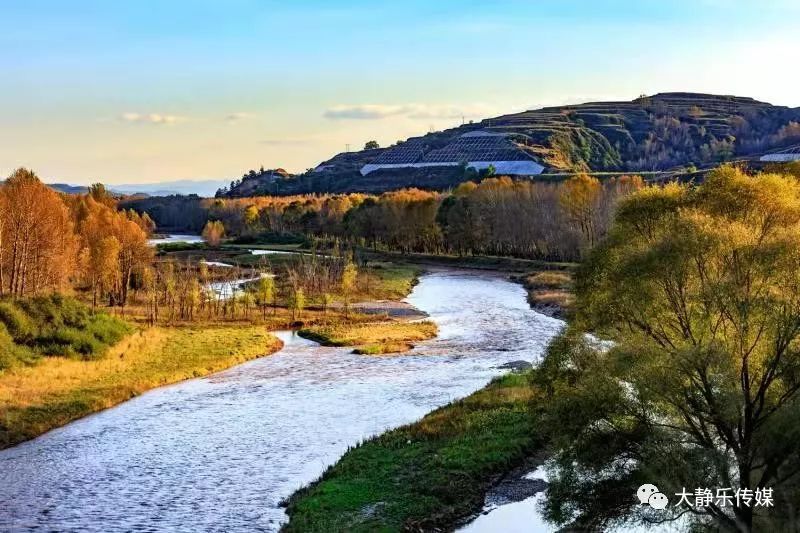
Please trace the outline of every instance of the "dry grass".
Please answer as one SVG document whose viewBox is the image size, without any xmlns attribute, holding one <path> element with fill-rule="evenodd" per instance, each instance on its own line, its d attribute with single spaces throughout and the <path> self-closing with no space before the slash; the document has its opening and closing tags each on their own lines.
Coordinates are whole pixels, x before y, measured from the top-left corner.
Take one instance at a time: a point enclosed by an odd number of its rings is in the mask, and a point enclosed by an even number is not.
<svg viewBox="0 0 800 533">
<path fill-rule="evenodd" d="M 554 317 L 565 318 L 569 317 L 574 303 L 574 296 L 572 292 L 573 281 L 572 272 L 563 270 L 544 270 L 531 273 L 515 279 L 522 282 L 528 292 L 528 301 L 535 310 Z"/>
<path fill-rule="evenodd" d="M 525 282 L 526 286 L 531 289 L 567 289 L 571 287 L 573 281 L 570 273 L 563 271 L 542 271 L 527 276 Z"/>
<path fill-rule="evenodd" d="M 406 342 L 387 342 L 385 343 L 369 344 L 363 345 L 353 350 L 353 353 L 363 355 L 380 355 L 404 353 L 413 349 L 414 345 Z"/>
<path fill-rule="evenodd" d="M 26 440 L 88 414 L 113 406 L 154 387 L 208 374 L 275 351 L 280 348 L 281 342 L 263 328 L 252 326 L 230 326 L 198 328 L 151 328 L 129 336 L 115 346 L 100 360 L 82 361 L 58 357 L 47 358 L 35 366 L 15 369 L 0 373 L 0 449 Z"/>
<path fill-rule="evenodd" d="M 537 306 L 552 307 L 557 308 L 568 309 L 574 304 L 574 295 L 565 291 L 533 291 L 529 293 L 529 300 L 532 305 Z"/>
<path fill-rule="evenodd" d="M 387 321 L 373 322 L 331 324 L 311 327 L 301 330 L 300 335 L 317 341 L 324 345 L 331 346 L 356 346 L 355 352 L 372 355 L 405 352 L 414 346 L 410 343 L 429 339 L 435 337 L 438 331 L 436 325 L 431 321 L 409 322 Z"/>
</svg>

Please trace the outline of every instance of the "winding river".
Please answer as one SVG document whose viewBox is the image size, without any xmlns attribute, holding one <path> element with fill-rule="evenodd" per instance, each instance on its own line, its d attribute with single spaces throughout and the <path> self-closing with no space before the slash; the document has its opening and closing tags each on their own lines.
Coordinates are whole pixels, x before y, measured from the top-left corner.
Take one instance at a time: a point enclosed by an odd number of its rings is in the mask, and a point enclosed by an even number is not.
<svg viewBox="0 0 800 533">
<path fill-rule="evenodd" d="M 153 390 L 116 407 L 75 422 L 16 447 L 0 452 L 0 530 L 115 531 L 275 531 L 287 519 L 279 502 L 300 487 L 314 480 L 352 445 L 386 429 L 413 421 L 435 408 L 477 390 L 502 371 L 497 366 L 515 360 L 536 361 L 562 323 L 529 309 L 523 288 L 496 274 L 442 271 L 425 274 L 407 300 L 439 323 L 440 337 L 420 344 L 410 355 L 378 358 L 350 354 L 348 349 L 323 347 L 287 332 L 279 333 L 286 346 L 278 353 L 211 376 Z"/>
</svg>

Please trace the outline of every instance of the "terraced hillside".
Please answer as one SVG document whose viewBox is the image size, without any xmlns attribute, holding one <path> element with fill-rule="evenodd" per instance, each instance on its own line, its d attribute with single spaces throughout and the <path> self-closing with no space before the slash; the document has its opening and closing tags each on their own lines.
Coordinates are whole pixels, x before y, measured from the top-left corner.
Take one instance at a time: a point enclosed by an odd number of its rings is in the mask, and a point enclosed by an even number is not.
<svg viewBox="0 0 800 533">
<path fill-rule="evenodd" d="M 502 160 L 492 166 L 501 171 L 506 162 L 513 170 L 523 161 L 529 168 L 540 167 L 544 172 L 601 171 L 634 172 L 657 171 L 696 166 L 701 168 L 736 158 L 752 157 L 800 142 L 800 109 L 775 106 L 751 98 L 691 93 L 663 93 L 626 102 L 598 102 L 538 109 L 498 117 L 410 139 L 393 147 L 338 154 L 306 174 L 275 179 L 272 173 L 251 173 L 222 195 L 283 194 L 314 192 L 376 192 L 410 186 L 434 189 L 445 188 L 486 171 L 491 161 L 485 161 L 487 153 Z M 497 138 L 489 151 L 478 149 L 476 136 Z"/>
</svg>

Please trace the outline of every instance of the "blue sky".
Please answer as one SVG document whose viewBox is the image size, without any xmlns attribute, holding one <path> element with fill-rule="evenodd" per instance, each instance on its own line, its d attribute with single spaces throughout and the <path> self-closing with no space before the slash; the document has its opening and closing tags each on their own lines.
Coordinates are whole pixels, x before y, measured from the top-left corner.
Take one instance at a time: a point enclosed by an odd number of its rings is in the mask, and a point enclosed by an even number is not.
<svg viewBox="0 0 800 533">
<path fill-rule="evenodd" d="M 684 90 L 738 94 L 785 105 L 800 106 L 797 23 L 800 18 L 800 1 L 749 2 L 733 0 L 625 1 L 621 0 L 373 1 L 137 1 L 28 0 L 0 2 L 0 73 L 0 176 L 19 166 L 31 167 L 46 179 L 82 183 L 100 180 L 112 183 L 232 177 L 258 165 L 303 170 L 339 151 L 374 138 L 382 144 L 461 122 L 540 106 L 596 99 L 631 99 L 643 93 Z"/>
</svg>

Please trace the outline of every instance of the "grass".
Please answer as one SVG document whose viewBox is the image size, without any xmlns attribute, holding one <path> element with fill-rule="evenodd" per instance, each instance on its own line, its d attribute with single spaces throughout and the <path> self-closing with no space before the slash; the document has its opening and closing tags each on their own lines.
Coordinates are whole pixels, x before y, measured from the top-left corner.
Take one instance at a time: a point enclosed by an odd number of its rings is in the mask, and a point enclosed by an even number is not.
<svg viewBox="0 0 800 533">
<path fill-rule="evenodd" d="M 159 254 L 165 254 L 178 252 L 195 251 L 202 251 L 213 250 L 204 242 L 196 242 L 192 243 L 182 242 L 176 242 L 172 243 L 165 243 L 157 244 L 156 248 Z"/>
<path fill-rule="evenodd" d="M 522 283 L 528 292 L 528 301 L 533 308 L 549 315 L 561 318 L 570 316 L 574 302 L 574 296 L 572 290 L 573 280 L 571 271 L 561 271 L 545 270 L 526 274 L 516 279 Z"/>
<path fill-rule="evenodd" d="M 190 378 L 202 376 L 275 351 L 280 348 L 280 341 L 260 327 L 248 326 L 198 328 L 152 328 L 135 333 L 114 346 L 102 358 L 86 361 L 62 357 L 45 358 L 35 366 L 14 368 L 0 373 L 0 448 L 4 448 L 34 437 L 76 419 L 125 401 L 149 389 Z"/>
<path fill-rule="evenodd" d="M 416 423 L 393 430 L 369 440 L 350 450 L 316 482 L 292 495 L 287 502 L 290 521 L 284 530 L 291 532 L 316 532 L 339 531 L 361 532 L 410 530 L 417 531 L 450 530 L 457 522 L 482 509 L 485 492 L 499 477 L 520 464 L 542 447 L 544 440 L 537 432 L 538 412 L 535 407 L 542 393 L 529 382 L 530 374 L 509 374 L 493 381 L 488 386 L 466 398 L 434 411 Z"/>
<path fill-rule="evenodd" d="M 286 251 L 295 252 L 305 252 L 309 253 L 312 251 L 303 245 L 303 243 L 276 243 L 254 244 L 237 244 L 229 244 L 225 245 L 225 249 L 268 250 Z"/>
<path fill-rule="evenodd" d="M 312 326 L 298 331 L 301 336 L 317 341 L 326 346 L 356 346 L 354 352 L 369 355 L 375 355 L 404 352 L 410 350 L 413 346 L 413 342 L 425 340 L 435 337 L 437 333 L 437 326 L 432 322 L 428 321 L 410 322 L 389 321 L 351 322 Z"/>
<path fill-rule="evenodd" d="M 534 270 L 570 270 L 576 268 L 576 263 L 517 258 L 500 256 L 464 256 L 441 254 L 407 253 L 384 251 L 376 251 L 362 247 L 359 251 L 361 255 L 376 261 L 400 261 L 407 264 L 428 265 L 437 265 L 460 268 L 483 270 L 495 270 L 522 273 Z"/>
<path fill-rule="evenodd" d="M 418 278 L 421 273 L 421 269 L 415 266 L 388 262 L 369 262 L 367 269 L 361 269 L 361 274 L 359 282 L 359 290 L 354 299 L 389 300 L 399 300 L 406 297 L 418 282 Z"/>
</svg>

